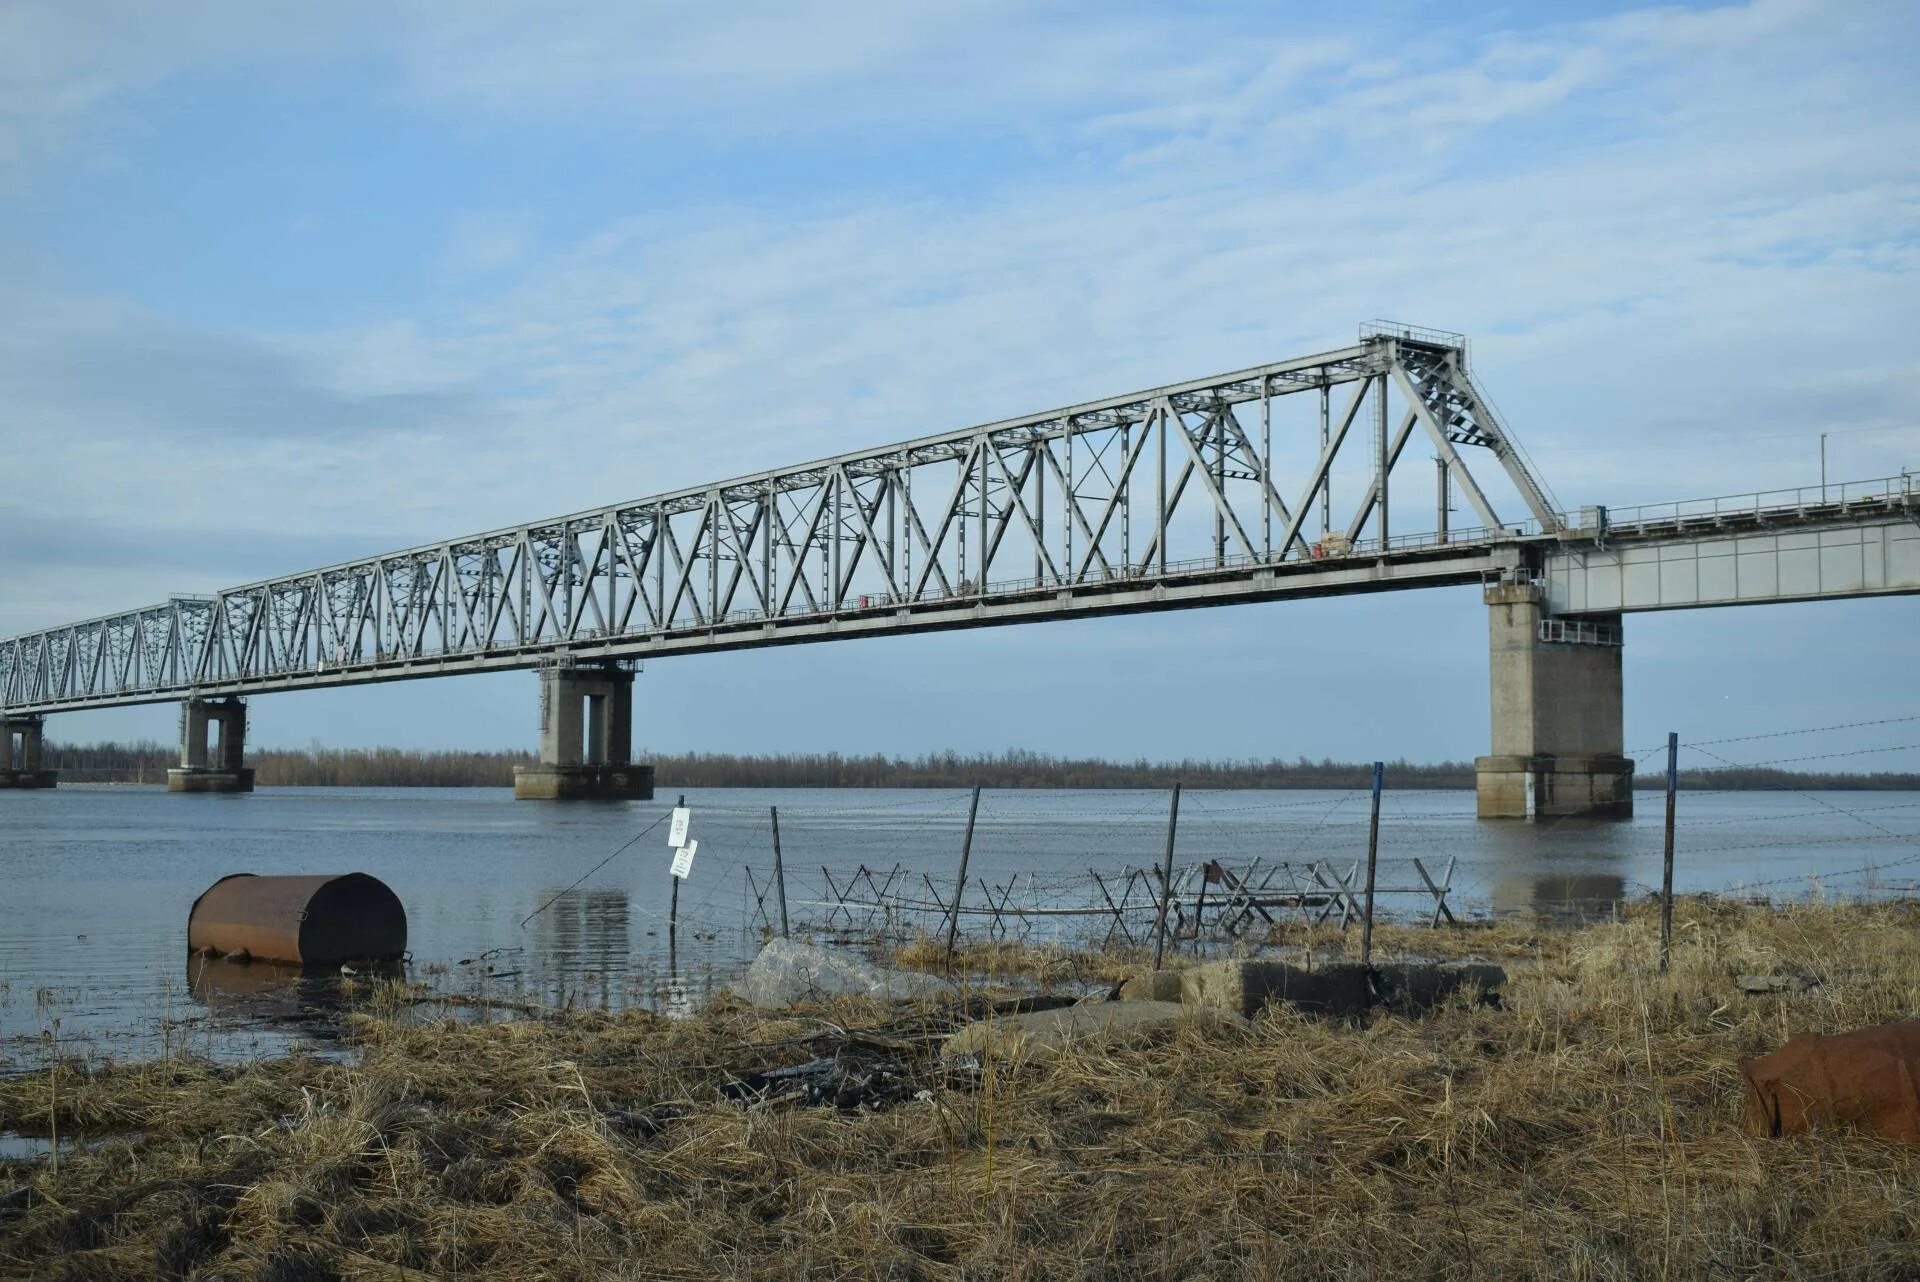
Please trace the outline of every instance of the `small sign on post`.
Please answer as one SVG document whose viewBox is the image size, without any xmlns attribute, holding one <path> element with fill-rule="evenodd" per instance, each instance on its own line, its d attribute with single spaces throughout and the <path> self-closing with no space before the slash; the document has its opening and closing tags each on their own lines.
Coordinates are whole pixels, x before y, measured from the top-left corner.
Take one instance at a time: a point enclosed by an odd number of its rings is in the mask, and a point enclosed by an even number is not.
<svg viewBox="0 0 1920 1282">
<path fill-rule="evenodd" d="M 682 879 L 689 875 L 698 846 L 697 840 L 692 840 L 677 849 L 671 867 L 672 876 L 677 879 Z"/>
<path fill-rule="evenodd" d="M 691 813 L 689 808 L 682 804 L 677 806 L 672 812 L 667 843 L 670 848 L 679 849 L 686 846 L 690 827 Z"/>
</svg>

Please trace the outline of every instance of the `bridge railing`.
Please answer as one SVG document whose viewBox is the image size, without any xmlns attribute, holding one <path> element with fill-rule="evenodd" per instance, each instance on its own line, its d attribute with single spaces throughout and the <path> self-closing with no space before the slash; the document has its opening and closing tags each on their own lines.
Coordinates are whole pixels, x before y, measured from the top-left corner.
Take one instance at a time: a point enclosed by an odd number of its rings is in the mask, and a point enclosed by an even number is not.
<svg viewBox="0 0 1920 1282">
<path fill-rule="evenodd" d="M 1616 533 L 1627 527 L 1683 526 L 1691 522 L 1762 517 L 1772 515 L 1818 516 L 1828 512 L 1842 514 L 1880 506 L 1912 505 L 1920 495 L 1920 484 L 1910 472 L 1898 476 L 1635 506 L 1608 510 L 1607 526 Z"/>
</svg>

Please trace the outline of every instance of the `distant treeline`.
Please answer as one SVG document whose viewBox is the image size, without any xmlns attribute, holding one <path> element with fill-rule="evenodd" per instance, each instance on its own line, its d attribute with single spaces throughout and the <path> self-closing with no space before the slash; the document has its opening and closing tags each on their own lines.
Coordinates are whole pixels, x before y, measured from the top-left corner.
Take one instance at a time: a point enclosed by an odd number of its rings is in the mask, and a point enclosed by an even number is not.
<svg viewBox="0 0 1920 1282">
<path fill-rule="evenodd" d="M 245 763 L 253 768 L 258 786 L 326 786 L 511 787 L 514 766 L 535 760 L 531 752 L 324 748 L 317 745 L 307 749 L 247 749 Z M 178 747 L 151 741 L 129 743 L 107 742 L 83 745 L 46 744 L 42 763 L 72 781 L 164 783 L 167 769 L 180 763 Z"/>
<path fill-rule="evenodd" d="M 1350 789 L 1368 786 L 1371 764 L 1306 759 L 1282 760 L 1130 762 L 1057 757 L 1016 750 L 997 754 L 932 753 L 916 757 L 846 756 L 839 754 L 634 754 L 656 766 L 657 787 L 906 788 L 1161 788 L 1178 781 L 1192 788 Z M 247 754 L 260 786 L 511 787 L 514 766 L 534 761 L 532 752 L 324 748 L 260 749 Z M 150 742 L 47 746 L 45 763 L 72 781 L 161 783 L 179 755 L 172 746 Z M 1755 767 L 1681 772 L 1680 785 L 1687 790 L 1776 790 L 1809 789 L 1920 790 L 1920 773 L 1807 773 Z M 1395 761 L 1386 766 L 1387 785 L 1396 788 L 1472 788 L 1475 768 L 1468 761 L 1425 764 Z M 1649 770 L 1636 779 L 1640 789 L 1663 787 L 1663 774 Z"/>
</svg>

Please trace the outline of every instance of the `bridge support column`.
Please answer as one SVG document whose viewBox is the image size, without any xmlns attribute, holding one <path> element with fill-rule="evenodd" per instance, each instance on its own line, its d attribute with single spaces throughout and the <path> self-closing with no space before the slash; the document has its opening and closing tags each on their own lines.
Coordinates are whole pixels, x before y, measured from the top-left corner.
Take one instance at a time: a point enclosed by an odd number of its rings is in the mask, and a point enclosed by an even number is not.
<svg viewBox="0 0 1920 1282">
<path fill-rule="evenodd" d="M 254 790 L 254 770 L 243 765 L 247 718 L 245 702 L 236 697 L 215 700 L 189 699 L 182 703 L 181 722 L 182 753 L 180 766 L 168 770 L 168 790 L 174 792 L 248 793 Z M 210 728 L 218 727 L 218 748 L 210 747 Z"/>
<path fill-rule="evenodd" d="M 1503 582 L 1485 590 L 1490 616 L 1492 755 L 1477 758 L 1477 812 L 1480 818 L 1631 818 L 1633 762 L 1623 756 L 1622 637 L 1619 614 L 1560 619 L 1545 617 L 1542 590 L 1530 583 Z"/>
<path fill-rule="evenodd" d="M 43 737 L 43 720 L 40 716 L 0 714 L 0 789 L 43 789 L 56 787 L 57 772 L 42 767 Z"/>
<path fill-rule="evenodd" d="M 631 747 L 633 672 L 615 666 L 551 666 L 540 671 L 541 697 L 540 763 L 515 768 L 515 797 L 521 799 L 560 800 L 587 799 L 650 799 L 653 795 L 653 767 L 630 763 Z"/>
</svg>

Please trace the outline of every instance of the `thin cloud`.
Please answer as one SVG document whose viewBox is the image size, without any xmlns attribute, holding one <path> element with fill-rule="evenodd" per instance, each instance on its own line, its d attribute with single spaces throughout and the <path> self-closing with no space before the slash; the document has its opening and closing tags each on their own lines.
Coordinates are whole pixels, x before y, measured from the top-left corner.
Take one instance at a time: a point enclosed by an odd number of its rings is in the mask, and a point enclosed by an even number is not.
<svg viewBox="0 0 1920 1282">
<path fill-rule="evenodd" d="M 512 522 L 1346 342 L 1357 322 L 1384 316 L 1470 332 L 1478 372 L 1565 501 L 1618 503 L 1792 485 L 1814 472 L 1817 432 L 1910 423 L 1920 370 L 1911 353 L 1920 166 L 1910 142 L 1916 17 L 1910 5 L 1776 3 L 1634 10 L 1583 22 L 1532 23 L 1460 9 L 1416 29 L 1382 19 L 1272 20 L 1256 8 L 1171 16 L 1140 6 L 839 6 L 805 15 L 792 7 L 416 6 L 299 11 L 240 4 L 168 12 L 22 1 L 0 15 L 0 169 L 14 183 L 64 179 L 92 164 L 141 166 L 140 130 L 188 127 L 150 106 L 210 78 L 241 99 L 288 74 L 368 110 L 333 124 L 366 132 L 392 120 L 478 165 L 567 129 L 633 152 L 671 142 L 726 175 L 695 198 L 659 182 L 570 222 L 576 191 L 607 176 L 556 171 L 552 187 L 439 207 L 431 166 L 406 197 L 446 234 L 413 296 L 342 282 L 351 324 L 263 334 L 252 323 L 181 319 L 169 298 L 99 299 L 17 244 L 6 261 L 35 259 L 33 282 L 0 302 L 0 439 L 32 492 L 11 497 L 0 634 L 133 604 L 167 590 L 203 590 L 320 561 Z M 1912 460 L 1911 436 L 1848 435 L 1847 469 L 1881 476 Z M 1013 629 L 952 642 L 955 661 L 1057 647 L 1059 634 Z M 1471 752 L 1476 736 L 1435 731 L 1412 752 Z M 1438 609 L 1395 599 L 1393 618 L 1431 619 Z M 806 170 L 774 184 L 756 166 L 783 161 Z M 1151 652 L 1163 631 L 1143 624 L 1124 641 Z"/>
</svg>

